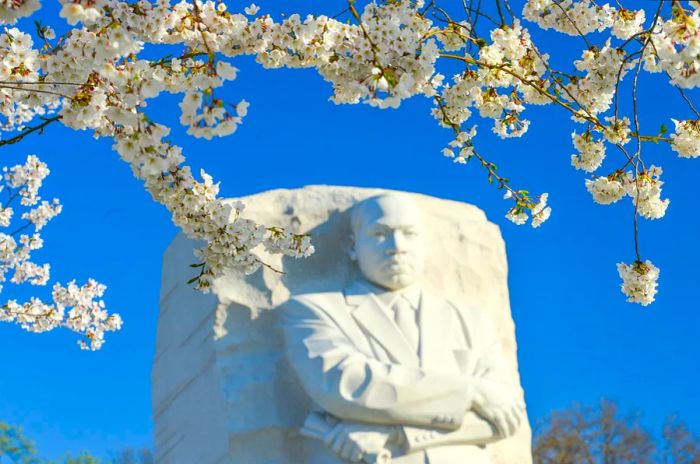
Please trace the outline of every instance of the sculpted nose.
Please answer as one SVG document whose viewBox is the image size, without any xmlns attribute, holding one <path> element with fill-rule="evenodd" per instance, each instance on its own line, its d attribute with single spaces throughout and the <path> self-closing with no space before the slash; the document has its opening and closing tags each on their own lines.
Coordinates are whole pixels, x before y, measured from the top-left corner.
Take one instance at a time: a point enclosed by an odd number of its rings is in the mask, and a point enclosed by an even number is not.
<svg viewBox="0 0 700 464">
<path fill-rule="evenodd" d="M 406 241 L 400 232 L 394 232 L 387 235 L 387 254 L 392 255 L 398 254 L 406 252 Z"/>
<path fill-rule="evenodd" d="M 387 255 L 393 255 L 397 253 L 398 251 L 397 247 L 396 236 L 394 232 L 387 234 L 386 238 L 385 249 Z"/>
</svg>

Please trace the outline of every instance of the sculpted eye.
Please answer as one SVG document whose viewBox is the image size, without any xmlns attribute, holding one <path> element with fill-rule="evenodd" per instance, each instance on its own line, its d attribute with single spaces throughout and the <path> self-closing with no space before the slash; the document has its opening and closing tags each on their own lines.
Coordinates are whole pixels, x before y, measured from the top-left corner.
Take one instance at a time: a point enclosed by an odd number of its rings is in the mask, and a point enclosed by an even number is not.
<svg viewBox="0 0 700 464">
<path fill-rule="evenodd" d="M 376 239 L 379 240 L 383 240 L 386 236 L 386 232 L 385 232 L 381 230 L 375 230 L 377 231 L 373 231 L 370 235 Z"/>
</svg>

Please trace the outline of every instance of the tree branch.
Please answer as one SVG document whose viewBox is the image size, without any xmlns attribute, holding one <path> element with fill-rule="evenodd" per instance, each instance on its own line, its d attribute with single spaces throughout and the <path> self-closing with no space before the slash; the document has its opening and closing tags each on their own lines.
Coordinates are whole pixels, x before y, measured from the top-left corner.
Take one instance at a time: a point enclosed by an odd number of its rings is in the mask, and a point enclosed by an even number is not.
<svg viewBox="0 0 700 464">
<path fill-rule="evenodd" d="M 0 146 L 8 145 L 13 144 L 18 142 L 28 135 L 34 132 L 39 132 L 39 134 L 43 133 L 44 128 L 50 124 L 61 119 L 63 116 L 56 116 L 51 118 L 42 118 L 44 122 L 36 126 L 27 129 L 15 136 L 9 139 L 0 140 Z"/>
</svg>

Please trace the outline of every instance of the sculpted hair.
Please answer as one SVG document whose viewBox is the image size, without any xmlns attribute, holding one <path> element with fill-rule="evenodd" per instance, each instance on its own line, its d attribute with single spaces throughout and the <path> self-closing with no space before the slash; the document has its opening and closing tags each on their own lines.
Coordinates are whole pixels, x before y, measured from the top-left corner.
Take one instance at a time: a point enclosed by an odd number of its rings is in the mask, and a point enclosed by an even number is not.
<svg viewBox="0 0 700 464">
<path fill-rule="evenodd" d="M 379 196 L 373 196 L 363 200 L 352 207 L 350 211 L 350 223 L 351 235 L 356 236 L 358 232 L 362 225 L 363 219 L 363 215 L 366 209 L 369 202 L 372 201 L 376 202 Z"/>
<path fill-rule="evenodd" d="M 379 204 L 383 199 L 394 201 L 409 203 L 414 206 L 413 200 L 406 196 L 399 193 L 384 193 L 369 197 L 359 202 L 352 207 L 350 211 L 350 226 L 352 235 L 355 236 L 363 224 L 363 221 L 366 216 L 366 212 L 373 207 L 380 208 Z"/>
</svg>

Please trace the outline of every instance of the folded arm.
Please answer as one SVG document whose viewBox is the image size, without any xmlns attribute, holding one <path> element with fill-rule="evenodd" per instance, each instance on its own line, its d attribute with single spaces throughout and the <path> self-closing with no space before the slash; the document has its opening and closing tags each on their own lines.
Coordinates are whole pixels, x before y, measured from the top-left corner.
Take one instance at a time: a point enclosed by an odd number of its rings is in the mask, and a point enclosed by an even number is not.
<svg viewBox="0 0 700 464">
<path fill-rule="evenodd" d="M 405 452 L 410 453 L 438 446 L 461 445 L 477 445 L 486 444 L 497 441 L 503 438 L 503 435 L 489 422 L 472 412 L 468 412 L 465 416 L 459 429 L 453 431 L 449 431 L 433 428 L 406 426 L 401 428 L 403 435 Z"/>
<path fill-rule="evenodd" d="M 505 360 L 501 343 L 497 336 L 495 329 L 485 315 L 477 311 L 461 313 L 455 309 L 459 321 L 462 325 L 461 332 L 469 334 L 468 348 L 454 351 L 459 355 L 461 372 L 468 378 L 473 390 L 471 410 L 466 412 L 459 429 L 452 431 L 447 431 L 433 428 L 406 426 L 402 427 L 407 453 L 436 446 L 455 445 L 485 444 L 500 440 L 514 434 L 524 418 L 524 407 L 521 389 L 516 379 L 509 375 L 510 371 Z"/>
<path fill-rule="evenodd" d="M 310 302 L 292 299 L 282 309 L 287 356 L 301 384 L 311 399 L 326 411 L 340 419 L 389 425 L 396 424 L 434 427 L 453 430 L 460 426 L 465 413 L 471 408 L 472 388 L 466 377 L 459 375 L 432 373 L 421 368 L 381 362 L 360 351 L 323 309 Z"/>
</svg>

